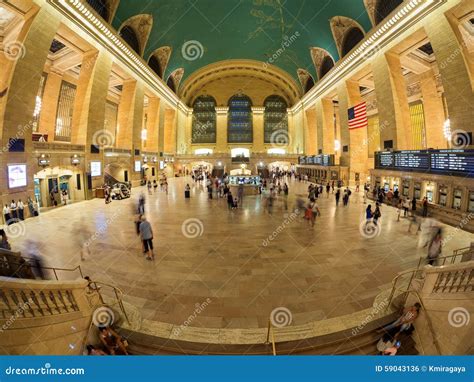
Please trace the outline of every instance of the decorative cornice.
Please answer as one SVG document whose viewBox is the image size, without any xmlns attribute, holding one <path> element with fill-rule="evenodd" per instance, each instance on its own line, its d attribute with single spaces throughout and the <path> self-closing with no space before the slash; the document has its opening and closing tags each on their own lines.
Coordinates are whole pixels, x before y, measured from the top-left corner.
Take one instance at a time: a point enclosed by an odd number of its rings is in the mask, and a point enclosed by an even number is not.
<svg viewBox="0 0 474 382">
<path fill-rule="evenodd" d="M 159 96 L 172 106 L 177 107 L 180 102 L 179 98 L 167 86 L 148 66 L 144 59 L 134 52 L 110 25 L 104 23 L 102 19 L 98 18 L 85 1 L 77 0 L 47 0 L 51 5 L 78 27 L 87 33 L 111 53 L 119 60 L 146 82 Z"/>
<path fill-rule="evenodd" d="M 427 14 L 446 3 L 448 0 L 412 0 L 404 2 L 399 11 L 394 13 L 391 17 L 367 34 L 363 40 L 347 55 L 342 59 L 338 61 L 328 74 L 320 81 L 292 108 L 293 112 L 303 106 L 310 106 L 314 103 L 327 92 L 337 86 L 340 80 L 375 56 L 403 32 L 414 25 Z"/>
</svg>

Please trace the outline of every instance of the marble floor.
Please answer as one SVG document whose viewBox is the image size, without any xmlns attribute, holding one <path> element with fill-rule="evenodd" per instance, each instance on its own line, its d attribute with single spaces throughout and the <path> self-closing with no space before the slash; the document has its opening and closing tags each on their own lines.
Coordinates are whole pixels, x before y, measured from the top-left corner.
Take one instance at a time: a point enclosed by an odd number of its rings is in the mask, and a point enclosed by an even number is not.
<svg viewBox="0 0 474 382">
<path fill-rule="evenodd" d="M 254 328 L 266 326 L 271 311 L 280 306 L 290 310 L 295 325 L 351 313 L 371 306 L 376 295 L 389 287 L 396 273 L 416 266 L 420 257 L 425 257 L 426 248 L 418 248 L 419 235 L 409 234 L 407 218 L 397 222 L 395 209 L 383 205 L 379 236 L 372 238 L 363 237 L 359 228 L 364 218 L 364 205 L 360 194 L 354 192 L 348 207 L 336 207 L 333 194 L 319 199 L 321 214 L 312 230 L 303 219 L 291 214 L 296 195 L 306 193 L 307 184 L 290 182 L 289 212 L 285 210 L 281 201 L 277 202 L 271 215 L 264 209 L 264 202 L 260 196 L 245 197 L 243 207 L 235 211 L 229 211 L 225 200 L 208 200 L 204 188 L 188 179 L 170 179 L 169 195 L 161 192 L 147 196 L 146 214 L 154 229 L 155 261 L 151 262 L 144 259 L 133 221 L 138 195 L 147 189 L 134 189 L 132 198 L 105 205 L 103 200 L 93 200 L 55 209 L 25 222 L 11 239 L 13 249 L 22 251 L 24 255 L 39 252 L 49 266 L 70 268 L 80 264 L 86 274 L 97 280 L 116 285 L 126 294 L 125 300 L 138 307 L 144 318 L 180 325 L 187 321 L 190 326 L 213 328 Z M 447 256 L 455 249 L 469 246 L 474 235 L 446 226 L 445 235 L 454 234 L 442 251 Z M 91 254 L 84 262 L 79 255 L 84 242 L 88 242 Z M 184 200 L 184 187 L 187 181 L 192 185 L 191 199 Z M 73 277 L 64 271 L 59 277 Z"/>
</svg>

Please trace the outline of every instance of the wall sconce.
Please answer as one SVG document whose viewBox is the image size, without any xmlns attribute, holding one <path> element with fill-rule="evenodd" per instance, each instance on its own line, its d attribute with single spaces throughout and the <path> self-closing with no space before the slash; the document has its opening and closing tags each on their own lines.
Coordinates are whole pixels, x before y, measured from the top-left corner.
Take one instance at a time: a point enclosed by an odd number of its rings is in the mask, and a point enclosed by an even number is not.
<svg viewBox="0 0 474 382">
<path fill-rule="evenodd" d="M 335 140 L 334 145 L 335 151 L 339 151 L 341 148 L 341 144 L 339 140 Z"/>
<path fill-rule="evenodd" d="M 148 161 L 148 160 L 147 156 L 143 156 L 143 163 L 145 163 L 145 165 Z"/>
<path fill-rule="evenodd" d="M 41 155 L 38 159 L 38 165 L 44 168 L 49 166 L 50 163 L 49 156 L 44 155 L 46 154 L 41 154 Z"/>
<path fill-rule="evenodd" d="M 76 166 L 80 164 L 80 159 L 77 154 L 74 154 L 71 158 L 71 164 L 74 166 Z"/>
</svg>

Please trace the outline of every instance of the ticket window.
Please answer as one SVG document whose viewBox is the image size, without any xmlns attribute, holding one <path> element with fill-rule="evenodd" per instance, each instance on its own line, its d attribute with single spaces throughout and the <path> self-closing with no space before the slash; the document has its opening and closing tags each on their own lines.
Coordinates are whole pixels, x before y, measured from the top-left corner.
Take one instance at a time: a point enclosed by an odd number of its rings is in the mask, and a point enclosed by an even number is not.
<svg viewBox="0 0 474 382">
<path fill-rule="evenodd" d="M 447 206 L 448 188 L 445 186 L 440 186 L 439 191 L 439 205 L 442 206 L 446 207 Z"/>
<path fill-rule="evenodd" d="M 470 191 L 469 193 L 469 197 L 468 212 L 474 212 L 474 191 Z"/>
<path fill-rule="evenodd" d="M 421 198 L 421 183 L 415 183 L 414 188 L 414 195 L 415 199 L 420 200 Z"/>
<path fill-rule="evenodd" d="M 453 195 L 453 208 L 458 210 L 461 209 L 462 197 L 462 190 L 458 189 L 455 189 Z"/>
<path fill-rule="evenodd" d="M 390 189 L 390 185 L 388 181 L 385 181 L 384 184 L 384 188 L 385 192 L 388 192 Z"/>
<path fill-rule="evenodd" d="M 403 184 L 402 196 L 403 195 L 406 199 L 409 195 L 410 184 L 409 181 L 404 181 Z"/>
<path fill-rule="evenodd" d="M 428 201 L 428 202 L 433 203 L 434 199 L 434 186 L 432 184 L 428 184 L 426 187 L 426 197 Z"/>
<path fill-rule="evenodd" d="M 393 190 L 394 192 L 399 190 L 399 186 L 398 181 L 395 181 L 393 185 Z"/>
</svg>

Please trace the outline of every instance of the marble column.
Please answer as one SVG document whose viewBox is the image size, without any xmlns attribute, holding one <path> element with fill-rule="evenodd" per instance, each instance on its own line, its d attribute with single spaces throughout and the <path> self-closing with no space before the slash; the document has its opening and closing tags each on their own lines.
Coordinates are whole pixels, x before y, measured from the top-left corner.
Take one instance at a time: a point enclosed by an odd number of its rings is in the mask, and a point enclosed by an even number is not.
<svg viewBox="0 0 474 382">
<path fill-rule="evenodd" d="M 254 153 L 261 153 L 265 152 L 264 141 L 264 117 L 265 107 L 252 107 L 253 125 L 253 146 L 251 151 Z M 271 145 L 273 146 L 275 145 L 272 141 Z"/>
<path fill-rule="evenodd" d="M 176 110 L 170 108 L 166 108 L 165 111 L 164 134 L 164 153 L 172 155 L 176 153 Z"/>
<path fill-rule="evenodd" d="M 424 22 L 424 27 L 434 51 L 441 76 L 451 124 L 451 131 L 459 130 L 467 132 L 474 132 L 473 118 L 474 114 L 474 95 L 468 70 L 462 53 L 461 55 L 462 47 L 447 18 L 444 13 L 437 13 L 429 18 L 429 22 Z"/>
<path fill-rule="evenodd" d="M 444 107 L 441 95 L 438 91 L 434 71 L 431 69 L 419 75 L 421 91 L 422 95 L 425 119 L 426 142 L 427 148 L 442 149 L 447 148 L 446 138 L 444 136 L 443 128 L 445 117 Z"/>
<path fill-rule="evenodd" d="M 411 124 L 406 86 L 399 57 L 389 53 L 378 55 L 374 58 L 372 67 L 373 71 L 379 118 L 379 125 L 384 127 L 380 132 L 381 142 L 380 146 L 383 150 L 385 141 L 393 141 L 393 149 L 400 150 L 412 148 Z"/>
<path fill-rule="evenodd" d="M 311 107 L 305 111 L 306 121 L 306 125 L 304 130 L 305 134 L 305 151 L 306 155 L 314 155 L 318 154 L 318 145 L 317 122 L 317 113 L 315 107 Z"/>
<path fill-rule="evenodd" d="M 137 86 L 137 81 L 133 79 L 124 80 L 118 111 L 118 131 L 116 139 L 116 147 L 122 149 L 132 150 L 133 144 L 134 111 Z"/>
<path fill-rule="evenodd" d="M 228 115 L 229 107 L 216 107 L 216 116 L 217 122 L 216 120 L 217 138 L 216 151 L 219 153 L 227 153 L 228 149 L 228 133 L 227 135 L 228 127 Z"/>
<path fill-rule="evenodd" d="M 147 151 L 154 152 L 158 152 L 158 140 L 159 124 L 160 104 L 161 100 L 157 97 L 149 97 L 148 109 L 147 130 Z"/>
<path fill-rule="evenodd" d="M 36 15 L 30 19 L 24 32 L 25 37 L 22 43 L 22 49 L 16 60 L 9 85 L 7 94 L 2 102 L 3 122 L 0 131 L 0 138 L 2 150 L 0 157 L 0 191 L 2 202 L 13 199 L 17 200 L 21 198 L 25 200 L 27 195 L 33 197 L 34 187 L 33 176 L 37 169 L 37 159 L 32 154 L 33 150 L 32 133 L 32 119 L 36 102 L 36 97 L 51 43 L 59 27 L 60 21 L 47 6 L 40 9 Z M 10 189 L 7 180 L 7 165 L 13 163 L 26 164 L 27 186 Z M 13 142 L 17 142 L 22 139 L 25 143 L 24 152 L 8 152 Z"/>
<path fill-rule="evenodd" d="M 334 118 L 334 111 L 333 100 L 326 98 L 321 98 L 316 105 L 318 125 L 318 140 L 320 148 L 323 150 L 323 154 L 330 155 L 335 153 L 335 143 L 336 135 L 335 137 Z"/>
</svg>

